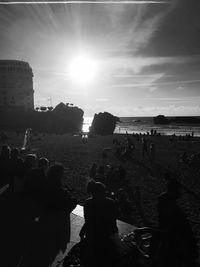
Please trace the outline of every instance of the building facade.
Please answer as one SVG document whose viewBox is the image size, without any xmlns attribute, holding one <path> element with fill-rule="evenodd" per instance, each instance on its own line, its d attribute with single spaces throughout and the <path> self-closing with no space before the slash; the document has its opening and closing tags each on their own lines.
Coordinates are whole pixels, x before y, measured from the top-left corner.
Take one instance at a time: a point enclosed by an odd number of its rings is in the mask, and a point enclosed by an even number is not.
<svg viewBox="0 0 200 267">
<path fill-rule="evenodd" d="M 16 60 L 0 60 L 0 107 L 3 108 L 20 107 L 26 110 L 30 109 L 34 109 L 34 100 L 33 79 L 33 74 L 32 70 L 30 66 L 27 62 Z"/>
</svg>

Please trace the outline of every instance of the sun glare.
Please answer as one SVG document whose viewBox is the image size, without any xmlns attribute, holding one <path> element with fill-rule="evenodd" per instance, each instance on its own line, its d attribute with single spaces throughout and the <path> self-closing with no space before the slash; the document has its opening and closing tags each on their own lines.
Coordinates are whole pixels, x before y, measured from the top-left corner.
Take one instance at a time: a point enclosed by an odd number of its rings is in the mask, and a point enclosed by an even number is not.
<svg viewBox="0 0 200 267">
<path fill-rule="evenodd" d="M 79 56 L 75 58 L 74 58 L 71 63 L 69 67 L 69 73 L 72 80 L 73 81 L 79 84 L 88 84 L 93 82 L 95 78 L 96 74 L 96 62 L 90 58 L 85 56 Z"/>
</svg>

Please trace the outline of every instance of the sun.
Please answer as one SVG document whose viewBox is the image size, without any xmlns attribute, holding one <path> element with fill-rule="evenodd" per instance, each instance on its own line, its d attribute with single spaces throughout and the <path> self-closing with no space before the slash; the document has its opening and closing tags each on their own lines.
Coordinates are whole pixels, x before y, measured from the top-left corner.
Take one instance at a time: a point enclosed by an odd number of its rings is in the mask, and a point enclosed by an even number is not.
<svg viewBox="0 0 200 267">
<path fill-rule="evenodd" d="M 78 56 L 72 60 L 69 66 L 69 74 L 73 82 L 76 82 L 77 84 L 84 85 L 92 83 L 94 81 L 96 76 L 97 68 L 95 60 L 94 60 L 87 56 Z"/>
</svg>

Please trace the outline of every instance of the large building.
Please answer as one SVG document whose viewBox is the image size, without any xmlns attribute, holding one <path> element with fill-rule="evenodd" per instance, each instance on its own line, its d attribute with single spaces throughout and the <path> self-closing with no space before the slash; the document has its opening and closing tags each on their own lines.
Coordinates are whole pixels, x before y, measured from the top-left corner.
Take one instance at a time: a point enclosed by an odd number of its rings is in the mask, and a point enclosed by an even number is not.
<svg viewBox="0 0 200 267">
<path fill-rule="evenodd" d="M 33 93 L 34 95 L 33 84 L 33 74 L 32 70 L 30 66 L 27 62 L 15 60 L 0 60 L 0 108 L 20 107 L 26 110 L 30 109 L 34 109 L 34 100 Z"/>
</svg>

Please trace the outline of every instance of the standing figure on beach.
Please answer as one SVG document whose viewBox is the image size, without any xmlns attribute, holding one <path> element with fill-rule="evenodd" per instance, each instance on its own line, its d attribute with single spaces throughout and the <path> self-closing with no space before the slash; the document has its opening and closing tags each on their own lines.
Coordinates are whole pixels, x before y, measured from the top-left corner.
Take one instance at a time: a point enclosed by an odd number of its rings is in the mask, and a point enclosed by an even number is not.
<svg viewBox="0 0 200 267">
<path fill-rule="evenodd" d="M 95 179 L 95 178 L 97 171 L 97 164 L 94 162 L 90 168 L 89 173 L 89 175 L 90 179 Z"/>
<path fill-rule="evenodd" d="M 147 142 L 145 138 L 142 138 L 142 155 L 144 159 L 146 156 L 148 156 L 148 153 Z"/>
<path fill-rule="evenodd" d="M 83 266 L 90 267 L 101 267 L 114 266 L 115 247 L 112 241 L 112 237 L 118 232 L 116 221 L 116 211 L 114 201 L 106 197 L 105 187 L 101 182 L 96 182 L 93 186 L 91 191 L 92 197 L 87 199 L 84 205 L 84 212 L 85 224 L 80 233 L 81 238 L 85 237 L 86 252 L 84 256 L 85 265 Z"/>
<path fill-rule="evenodd" d="M 195 239 L 189 222 L 184 213 L 180 208 L 177 203 L 178 198 L 181 196 L 180 189 L 180 184 L 174 178 L 170 178 L 167 183 L 167 191 L 163 193 L 159 196 L 158 203 L 158 216 L 159 228 L 162 233 L 161 241 L 161 245 L 158 252 L 158 266 L 167 267 L 173 265 L 173 266 L 196 267 L 195 263 L 198 256 L 197 244 Z"/>
<path fill-rule="evenodd" d="M 150 160 L 151 164 L 155 163 L 156 155 L 156 151 L 155 144 L 153 143 L 151 143 L 150 148 Z"/>
</svg>

